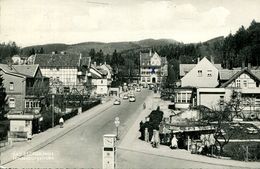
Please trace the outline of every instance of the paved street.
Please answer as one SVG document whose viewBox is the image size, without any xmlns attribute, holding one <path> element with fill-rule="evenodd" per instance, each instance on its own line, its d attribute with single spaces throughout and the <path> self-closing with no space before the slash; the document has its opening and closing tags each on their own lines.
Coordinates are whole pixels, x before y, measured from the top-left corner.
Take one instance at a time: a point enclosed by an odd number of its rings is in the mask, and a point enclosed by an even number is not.
<svg viewBox="0 0 260 169">
<path fill-rule="evenodd" d="M 148 96 L 152 97 L 153 95 L 151 91 L 145 90 L 141 93 L 137 94 L 137 102 L 131 103 L 127 101 L 122 101 L 122 104 L 118 106 L 112 106 L 102 113 L 87 121 L 82 125 L 68 133 L 67 134 L 34 153 L 23 158 L 18 159 L 4 166 L 6 167 L 25 168 L 25 167 L 34 168 L 102 168 L 102 135 L 110 133 L 115 133 L 114 118 L 118 115 L 121 122 L 120 124 L 119 133 L 121 140 L 127 133 L 127 132 L 136 121 L 142 109 L 142 104 Z M 223 168 L 223 166 L 218 166 L 211 164 L 197 162 L 175 158 L 164 157 L 147 153 L 118 149 L 118 167 L 121 168 L 195 168 Z M 228 169 L 232 167 L 224 167 Z"/>
<path fill-rule="evenodd" d="M 118 106 L 113 106 L 94 118 L 91 119 L 79 127 L 72 131 L 38 151 L 29 158 L 22 158 L 10 163 L 5 166 L 8 167 L 34 167 L 49 167 L 53 168 L 60 167 L 69 168 L 67 167 L 78 168 L 87 167 L 102 168 L 102 135 L 110 133 L 116 133 L 114 122 L 114 117 L 119 116 L 120 120 L 120 124 L 119 133 L 121 137 L 127 129 L 131 126 L 137 117 L 140 112 L 138 109 L 140 109 L 144 99 L 149 95 L 150 91 L 145 91 L 141 94 L 137 94 L 137 101 L 129 104 L 128 100 L 122 102 L 122 104 Z M 40 159 L 36 160 L 35 157 L 37 155 L 46 157 L 51 155 L 51 159 Z"/>
</svg>

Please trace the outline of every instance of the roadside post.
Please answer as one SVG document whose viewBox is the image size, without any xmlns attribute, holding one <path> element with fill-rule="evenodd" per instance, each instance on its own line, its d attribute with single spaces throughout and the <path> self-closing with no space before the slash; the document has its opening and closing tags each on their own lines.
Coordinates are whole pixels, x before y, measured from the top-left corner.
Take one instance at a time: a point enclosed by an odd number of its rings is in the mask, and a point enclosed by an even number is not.
<svg viewBox="0 0 260 169">
<path fill-rule="evenodd" d="M 53 93 L 52 96 L 52 128 L 55 126 L 54 121 L 54 112 L 55 114 L 54 110 L 55 112 L 54 103 L 55 95 Z"/>
<path fill-rule="evenodd" d="M 115 169 L 116 167 L 116 155 L 117 157 L 116 150 L 116 135 L 112 134 L 107 134 L 103 136 L 103 169 Z"/>
<path fill-rule="evenodd" d="M 116 140 L 119 140 L 118 127 L 119 129 L 120 122 L 119 117 L 116 117 L 114 122 L 116 127 Z"/>
</svg>

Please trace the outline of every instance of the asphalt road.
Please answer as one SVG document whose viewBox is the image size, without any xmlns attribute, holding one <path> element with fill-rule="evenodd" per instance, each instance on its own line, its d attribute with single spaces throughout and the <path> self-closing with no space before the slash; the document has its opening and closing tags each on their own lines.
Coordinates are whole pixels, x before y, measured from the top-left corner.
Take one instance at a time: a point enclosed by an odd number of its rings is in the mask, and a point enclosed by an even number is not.
<svg viewBox="0 0 260 169">
<path fill-rule="evenodd" d="M 116 129 L 114 124 L 114 120 L 117 115 L 120 119 L 119 136 L 121 139 L 134 122 L 140 113 L 140 109 L 146 97 L 151 96 L 151 91 L 145 90 L 135 96 L 138 101 L 129 103 L 127 100 L 122 101 L 121 105 L 113 106 L 94 118 L 86 122 L 81 126 L 55 141 L 36 152 L 23 158 L 19 159 L 8 164 L 4 167 L 10 168 L 102 168 L 102 150 L 103 142 L 102 138 L 104 134 L 116 134 Z M 119 150 L 118 153 L 118 166 L 121 168 L 224 168 L 208 164 L 169 158 L 134 152 Z"/>
</svg>

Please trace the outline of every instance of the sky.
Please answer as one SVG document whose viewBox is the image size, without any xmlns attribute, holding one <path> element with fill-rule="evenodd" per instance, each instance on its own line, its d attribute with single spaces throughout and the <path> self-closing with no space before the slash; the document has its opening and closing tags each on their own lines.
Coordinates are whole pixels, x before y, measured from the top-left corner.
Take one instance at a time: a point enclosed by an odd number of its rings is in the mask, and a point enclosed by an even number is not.
<svg viewBox="0 0 260 169">
<path fill-rule="evenodd" d="M 51 43 L 61 43 L 72 44 L 91 41 L 109 42 L 130 41 L 136 41 L 149 38 L 158 39 L 162 38 L 173 39 L 185 43 L 191 43 L 202 42 L 218 36 L 226 36 L 230 33 L 235 33 L 242 24 L 247 28 L 253 19 L 260 22 L 260 0 L 0 0 L 0 42 L 4 42 L 15 41 L 20 47 Z"/>
</svg>

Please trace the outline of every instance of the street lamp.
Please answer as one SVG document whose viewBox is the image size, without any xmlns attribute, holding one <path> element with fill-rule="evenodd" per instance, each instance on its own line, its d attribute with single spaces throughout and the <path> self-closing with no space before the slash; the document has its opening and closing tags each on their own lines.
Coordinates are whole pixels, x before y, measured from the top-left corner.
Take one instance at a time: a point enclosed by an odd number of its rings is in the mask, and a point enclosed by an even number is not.
<svg viewBox="0 0 260 169">
<path fill-rule="evenodd" d="M 120 122 L 119 117 L 116 117 L 114 122 L 116 127 L 116 139 L 119 140 L 118 133 L 118 128 L 120 124 Z"/>
</svg>

